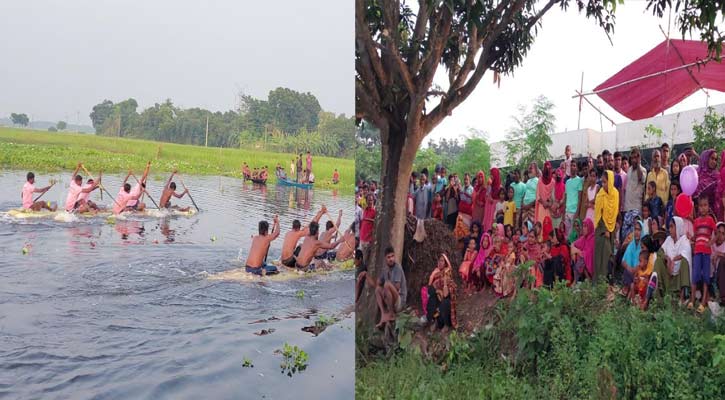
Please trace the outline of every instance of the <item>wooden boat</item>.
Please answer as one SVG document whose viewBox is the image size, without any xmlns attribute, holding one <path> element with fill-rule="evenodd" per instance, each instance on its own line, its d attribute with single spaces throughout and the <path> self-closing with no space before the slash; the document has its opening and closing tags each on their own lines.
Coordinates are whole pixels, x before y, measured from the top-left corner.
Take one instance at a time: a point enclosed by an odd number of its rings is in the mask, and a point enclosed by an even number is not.
<svg viewBox="0 0 725 400">
<path fill-rule="evenodd" d="M 313 188 L 313 183 L 300 183 L 281 178 L 279 178 L 277 182 L 279 184 L 285 186 L 289 186 L 301 188 L 305 189 L 309 189 Z"/>
<path fill-rule="evenodd" d="M 60 222 L 72 222 L 80 218 L 91 219 L 96 218 L 117 219 L 109 210 L 92 213 L 69 213 L 63 210 L 55 211 L 42 210 L 37 212 L 21 209 L 12 209 L 0 214 L 10 218 L 19 220 L 38 219 L 51 219 Z M 142 212 L 136 211 L 131 211 L 123 212 L 117 217 L 122 219 L 129 216 L 141 217 L 162 218 L 168 216 L 180 216 L 189 217 L 196 214 L 196 210 L 191 209 L 187 211 L 183 211 L 175 209 L 164 209 L 160 210 L 156 209 L 147 209 Z"/>
<path fill-rule="evenodd" d="M 246 272 L 245 268 L 240 260 L 235 260 L 231 262 L 235 268 L 230 270 L 208 275 L 206 279 L 220 281 L 239 281 L 243 282 L 248 281 L 286 281 L 304 278 L 309 278 L 344 271 L 350 271 L 355 269 L 353 260 L 349 260 L 342 262 L 337 261 L 329 262 L 324 262 L 324 266 L 312 271 L 303 271 L 281 265 L 278 261 L 272 262 L 273 265 L 277 266 L 279 273 L 265 276 L 261 276 Z"/>
<path fill-rule="evenodd" d="M 259 184 L 266 185 L 267 179 L 263 179 L 247 177 L 245 175 L 244 179 L 245 181 L 248 180 L 253 182 L 254 183 Z"/>
</svg>

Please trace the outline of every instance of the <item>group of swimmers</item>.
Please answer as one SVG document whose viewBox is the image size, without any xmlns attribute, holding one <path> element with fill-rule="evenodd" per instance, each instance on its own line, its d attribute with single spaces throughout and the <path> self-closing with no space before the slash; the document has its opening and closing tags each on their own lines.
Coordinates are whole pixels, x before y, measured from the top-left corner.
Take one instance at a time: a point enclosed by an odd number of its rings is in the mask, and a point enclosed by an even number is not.
<svg viewBox="0 0 725 400">
<path fill-rule="evenodd" d="M 90 193 L 100 188 L 105 190 L 102 185 L 102 173 L 100 171 L 97 182 L 93 177 L 89 176 L 85 184 L 83 184 L 83 176 L 77 173 L 85 166 L 79 162 L 71 175 L 71 180 L 63 209 L 69 213 L 95 213 L 106 209 L 90 200 Z M 142 211 L 146 210 L 146 204 L 140 200 L 143 194 L 148 194 L 146 184 L 151 165 L 150 160 L 146 166 L 140 180 L 135 177 L 132 171 L 128 172 L 114 201 L 112 210 L 115 215 L 129 211 Z M 23 209 L 36 212 L 45 209 L 51 211 L 56 211 L 58 207 L 54 203 L 38 200 L 41 196 L 49 190 L 53 185 L 40 188 L 35 188 L 35 176 L 34 172 L 28 172 L 21 196 Z M 161 196 L 159 206 L 164 209 L 175 209 L 181 211 L 189 211 L 188 207 L 182 208 L 171 205 L 171 197 L 180 198 L 189 193 L 187 189 L 180 193 L 176 193 L 176 184 L 172 179 L 179 171 L 174 170 L 166 183 Z M 136 185 L 132 186 L 128 181 L 132 176 L 137 180 Z M 41 194 L 37 198 L 33 199 L 35 193 Z"/>
<path fill-rule="evenodd" d="M 315 270 L 328 260 L 335 260 L 344 261 L 352 257 L 355 251 L 355 229 L 353 224 L 342 234 L 341 238 L 335 240 L 342 217 L 342 210 L 340 210 L 336 223 L 330 220 L 326 222 L 326 231 L 319 233 L 319 221 L 323 214 L 327 214 L 327 208 L 323 205 L 320 210 L 303 230 L 300 220 L 295 219 L 292 223 L 292 230 L 286 233 L 283 243 L 280 263 L 287 267 L 305 271 Z M 269 226 L 269 222 L 265 220 L 259 222 L 258 229 L 259 233 L 252 238 L 251 247 L 245 265 L 245 270 L 250 273 L 261 275 L 274 274 L 279 272 L 276 266 L 267 263 L 268 252 L 270 245 L 280 234 L 280 228 L 278 216 L 274 215 L 271 232 Z M 303 242 L 298 245 L 301 238 Z"/>
</svg>

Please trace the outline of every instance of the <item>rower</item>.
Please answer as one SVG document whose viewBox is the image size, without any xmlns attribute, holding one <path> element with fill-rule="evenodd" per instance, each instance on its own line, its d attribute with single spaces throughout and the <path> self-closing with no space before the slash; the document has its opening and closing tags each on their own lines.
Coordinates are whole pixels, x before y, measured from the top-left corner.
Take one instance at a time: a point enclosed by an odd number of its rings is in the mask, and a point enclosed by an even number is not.
<svg viewBox="0 0 725 400">
<path fill-rule="evenodd" d="M 309 228 L 307 227 L 303 230 L 301 230 L 301 224 L 299 220 L 295 219 L 292 225 L 292 230 L 288 232 L 285 236 L 283 243 L 281 257 L 281 263 L 288 267 L 295 267 L 296 262 L 296 258 L 299 254 L 301 247 L 297 245 L 298 241 L 309 234 Z M 322 215 L 327 212 L 326 207 L 323 205 L 321 209 L 313 219 L 311 222 L 318 222 Z"/>
<path fill-rule="evenodd" d="M 279 236 L 280 232 L 278 216 L 274 215 L 272 232 L 268 234 L 270 224 L 266 221 L 260 221 L 258 228 L 259 234 L 253 237 L 251 247 L 245 265 L 246 272 L 252 273 L 258 275 L 263 275 L 274 274 L 279 272 L 275 266 L 266 264 L 267 255 L 271 242 Z"/>
<path fill-rule="evenodd" d="M 139 201 L 139 199 L 146 188 L 146 183 L 148 175 L 150 170 L 151 163 L 150 160 L 147 164 L 141 179 L 133 188 L 130 193 L 134 197 L 126 203 L 126 208 L 132 210 L 140 211 L 144 211 L 145 207 L 145 203 Z M 129 173 L 126 177 L 124 181 L 124 186 L 132 173 L 130 170 Z"/>
<path fill-rule="evenodd" d="M 320 249 L 328 250 L 337 247 L 342 240 L 340 240 L 331 244 L 325 244 L 318 239 L 319 223 L 312 221 L 309 226 L 309 235 L 306 236 L 301 246 L 300 252 L 295 265 L 297 269 L 306 270 L 314 270 L 316 267 L 314 257 L 315 253 Z"/>
<path fill-rule="evenodd" d="M 342 210 L 340 210 L 338 218 L 336 224 L 333 224 L 333 222 L 328 220 L 326 224 L 326 231 L 321 234 L 319 240 L 324 244 L 329 244 L 333 238 L 333 235 L 337 232 L 337 228 L 341 222 Z M 315 259 L 322 260 L 334 260 L 336 255 L 332 249 L 330 250 L 320 249 L 315 252 Z"/>
<path fill-rule="evenodd" d="M 82 186 L 82 190 L 78 197 L 79 209 L 80 212 L 87 212 L 80 209 L 85 209 L 88 211 L 99 211 L 102 209 L 97 204 L 89 199 L 90 191 L 85 190 L 90 189 L 94 190 L 93 188 L 95 185 L 96 187 L 94 179 L 89 178 L 86 184 Z M 99 184 L 96 186 L 100 187 L 101 174 L 99 174 Z"/>
<path fill-rule="evenodd" d="M 188 189 L 186 189 L 180 194 L 176 194 L 176 183 L 172 181 L 174 175 L 178 173 L 178 170 L 175 169 L 170 176 L 164 189 L 159 203 L 162 208 L 171 209 L 175 209 L 184 212 L 189 211 L 190 207 L 180 208 L 177 206 L 172 206 L 170 200 L 172 196 L 176 198 L 181 199 L 184 195 L 188 194 Z"/>
<path fill-rule="evenodd" d="M 124 182 L 114 202 L 113 213 L 117 215 L 125 211 L 134 211 L 136 208 L 127 206 L 128 202 L 132 200 L 137 200 L 141 197 L 141 192 L 133 194 L 131 192 L 131 185 L 124 180 Z M 129 179 L 127 175 L 126 180 Z M 129 174 L 130 177 L 130 171 Z"/>
<path fill-rule="evenodd" d="M 352 223 L 348 229 L 344 233 L 342 238 L 342 242 L 338 248 L 336 255 L 336 261 L 345 261 L 352 257 L 355 251 L 356 238 L 355 237 L 355 223 Z"/>
<path fill-rule="evenodd" d="M 23 186 L 21 195 L 22 201 L 22 208 L 26 210 L 39 211 L 42 209 L 46 209 L 50 211 L 56 211 L 57 205 L 42 201 L 33 201 L 33 193 L 45 193 L 53 186 L 51 185 L 41 188 L 35 188 L 34 181 L 35 183 L 35 176 L 33 172 L 28 172 L 26 176 L 26 182 Z"/>
<path fill-rule="evenodd" d="M 83 187 L 82 176 L 77 174 L 82 166 L 82 163 L 78 163 L 76 168 L 72 174 L 71 182 L 69 186 L 68 194 L 66 198 L 65 207 L 65 212 L 77 212 L 84 213 L 90 211 L 89 207 L 81 197 L 82 194 L 88 194 L 99 187 L 99 184 L 94 183 L 89 186 Z"/>
</svg>

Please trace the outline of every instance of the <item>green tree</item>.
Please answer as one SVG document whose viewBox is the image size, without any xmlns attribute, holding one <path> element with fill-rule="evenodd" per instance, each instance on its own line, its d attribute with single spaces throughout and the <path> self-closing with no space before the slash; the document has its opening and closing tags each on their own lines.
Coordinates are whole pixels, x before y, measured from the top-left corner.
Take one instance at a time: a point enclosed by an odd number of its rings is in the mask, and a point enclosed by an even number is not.
<svg viewBox="0 0 725 400">
<path fill-rule="evenodd" d="M 534 162 L 540 164 L 552 157 L 547 148 L 553 143 L 550 136 L 554 131 L 555 116 L 550 112 L 554 106 L 546 97 L 540 96 L 535 99 L 531 112 L 527 112 L 526 107 L 519 106 L 520 117 L 512 117 L 517 125 L 510 129 L 506 137 L 505 146 L 507 150 L 507 165 L 519 168 L 525 168 L 529 163 Z"/>
<path fill-rule="evenodd" d="M 29 122 L 29 119 L 27 115 L 23 113 L 18 114 L 16 113 L 11 113 L 11 119 L 13 124 L 18 125 L 24 126 L 28 126 Z"/>
<path fill-rule="evenodd" d="M 59 130 L 54 126 L 52 126 L 48 128 L 48 131 L 51 132 L 56 132 Z"/>
<path fill-rule="evenodd" d="M 90 118 L 93 126 L 97 134 L 100 134 L 103 126 L 106 121 L 113 113 L 114 103 L 107 99 L 102 102 L 94 106 L 90 114 Z"/>
<path fill-rule="evenodd" d="M 435 149 L 428 147 L 429 148 L 420 149 L 417 151 L 415 159 L 413 165 L 413 170 L 417 171 L 421 171 L 423 168 L 427 168 L 429 172 L 429 175 L 434 171 L 437 164 L 441 164 L 441 156 L 436 153 Z"/>
<path fill-rule="evenodd" d="M 269 110 L 274 117 L 275 124 L 287 133 L 297 133 L 303 128 L 310 130 L 316 130 L 318 123 L 318 115 L 321 110 L 318 100 L 310 93 L 302 93 L 286 88 L 279 87 L 269 92 L 268 99 Z"/>
<path fill-rule="evenodd" d="M 382 265 L 383 249 L 390 244 L 398 255 L 402 254 L 405 224 L 405 215 L 408 183 L 417 150 L 426 136 L 470 96 L 488 70 L 495 75 L 512 73 L 528 53 L 541 26 L 541 18 L 555 5 L 565 10 L 573 4 L 608 34 L 613 32 L 615 0 L 551 0 L 540 2 L 535 0 L 493 1 L 448 0 L 419 1 L 414 11 L 405 1 L 356 0 L 355 24 L 356 38 L 355 60 L 356 118 L 371 121 L 380 131 L 382 150 L 382 193 L 371 259 L 368 263 L 371 275 L 377 276 Z M 723 39 L 718 29 L 715 16 L 724 7 L 723 0 L 695 2 L 687 0 L 650 0 L 648 7 L 660 15 L 672 7 L 678 14 L 683 34 L 694 28 L 701 29 L 712 53 L 719 54 Z M 367 290 L 357 314 L 359 322 L 367 325 L 360 330 L 369 330 L 375 318 L 376 309 L 374 296 Z M 448 80 L 446 88 L 437 87 L 433 82 L 440 65 L 446 70 Z"/>
<path fill-rule="evenodd" d="M 462 152 L 453 165 L 453 169 L 458 172 L 462 179 L 463 174 L 467 172 L 474 176 L 479 170 L 488 171 L 491 164 L 491 159 L 490 148 L 487 142 L 482 138 L 473 137 L 465 140 Z"/>
<path fill-rule="evenodd" d="M 59 121 L 56 126 L 57 130 L 61 131 L 66 129 L 67 127 L 67 123 L 64 121 Z"/>
<path fill-rule="evenodd" d="M 700 123 L 695 123 L 692 128 L 694 133 L 694 147 L 700 150 L 713 148 L 719 151 L 725 149 L 725 115 L 718 113 L 713 107 L 708 107 L 707 111 L 702 122 Z"/>
</svg>

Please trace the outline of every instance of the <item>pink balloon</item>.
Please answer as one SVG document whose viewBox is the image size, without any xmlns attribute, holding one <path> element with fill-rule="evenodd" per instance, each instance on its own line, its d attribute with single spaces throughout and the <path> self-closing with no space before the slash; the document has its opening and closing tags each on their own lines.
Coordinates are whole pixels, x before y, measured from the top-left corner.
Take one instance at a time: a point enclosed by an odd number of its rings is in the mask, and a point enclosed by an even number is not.
<svg viewBox="0 0 725 400">
<path fill-rule="evenodd" d="M 682 191 L 685 195 L 692 196 L 695 192 L 699 182 L 698 174 L 694 166 L 688 165 L 681 171 L 680 176 L 680 183 Z"/>
</svg>

